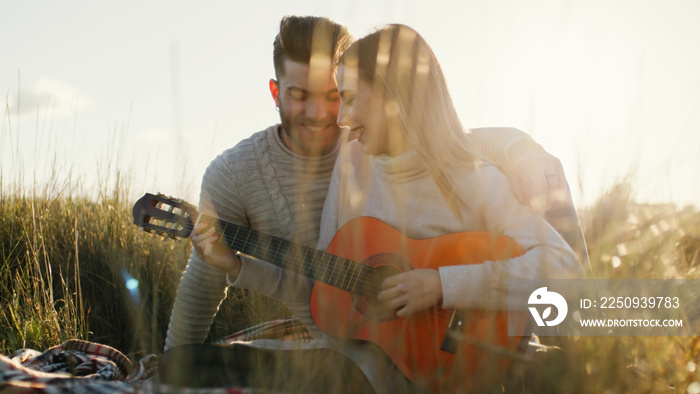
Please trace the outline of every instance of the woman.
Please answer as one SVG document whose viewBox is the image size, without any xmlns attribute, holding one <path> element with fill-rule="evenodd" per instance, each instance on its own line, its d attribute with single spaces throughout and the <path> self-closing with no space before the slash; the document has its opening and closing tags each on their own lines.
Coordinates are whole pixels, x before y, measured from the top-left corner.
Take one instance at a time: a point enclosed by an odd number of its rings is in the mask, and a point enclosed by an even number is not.
<svg viewBox="0 0 700 394">
<path fill-rule="evenodd" d="M 336 164 L 323 214 L 318 249 L 325 250 L 338 230 L 351 219 L 367 216 L 382 220 L 410 238 L 421 239 L 468 231 L 487 231 L 508 236 L 521 245 L 525 251 L 523 255 L 503 261 L 442 267 L 438 269 L 415 269 L 384 279 L 378 298 L 401 318 L 434 306 L 453 308 L 501 309 L 507 306 L 508 279 L 562 278 L 582 278 L 583 271 L 570 247 L 540 216 L 519 204 L 511 191 L 507 178 L 495 167 L 484 161 L 473 147 L 452 103 L 441 68 L 432 50 L 418 33 L 405 25 L 390 25 L 357 41 L 341 57 L 337 78 L 341 100 L 338 123 L 349 128 L 357 138 L 343 149 Z"/>
</svg>

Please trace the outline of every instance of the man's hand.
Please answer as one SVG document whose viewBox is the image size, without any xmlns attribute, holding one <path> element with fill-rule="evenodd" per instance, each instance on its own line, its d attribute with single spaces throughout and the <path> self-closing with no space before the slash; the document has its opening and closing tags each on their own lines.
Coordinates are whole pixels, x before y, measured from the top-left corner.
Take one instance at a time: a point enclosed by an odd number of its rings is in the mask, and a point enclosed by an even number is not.
<svg viewBox="0 0 700 394">
<path fill-rule="evenodd" d="M 219 237 L 216 233 L 215 227 L 206 222 L 198 222 L 194 228 L 191 238 L 196 254 L 208 264 L 224 271 L 228 274 L 231 281 L 236 279 L 240 271 L 242 263 L 239 257 L 236 256 L 232 250 L 218 242 Z"/>
<path fill-rule="evenodd" d="M 382 284 L 382 290 L 377 297 L 378 301 L 385 303 L 388 308 L 397 311 L 396 315 L 399 317 L 405 317 L 437 305 L 443 298 L 442 288 L 439 271 L 431 269 L 416 269 L 392 276 L 384 280 Z"/>
<path fill-rule="evenodd" d="M 563 168 L 559 159 L 545 151 L 540 145 L 531 140 L 524 140 L 514 144 L 509 151 L 511 159 L 509 163 L 500 169 L 510 178 L 513 192 L 520 203 L 530 207 L 541 214 L 545 212 L 553 203 L 566 200 L 568 187 Z"/>
</svg>

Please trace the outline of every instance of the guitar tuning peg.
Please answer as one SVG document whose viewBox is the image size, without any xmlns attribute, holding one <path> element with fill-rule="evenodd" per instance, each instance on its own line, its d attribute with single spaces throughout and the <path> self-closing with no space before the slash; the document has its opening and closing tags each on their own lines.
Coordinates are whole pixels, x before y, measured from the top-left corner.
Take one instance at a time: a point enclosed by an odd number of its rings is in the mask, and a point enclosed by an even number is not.
<svg viewBox="0 0 700 394">
<path fill-rule="evenodd" d="M 180 239 L 176 236 L 172 234 L 169 234 L 168 237 L 169 238 L 172 240 L 177 241 L 175 242 L 180 242 Z"/>
</svg>

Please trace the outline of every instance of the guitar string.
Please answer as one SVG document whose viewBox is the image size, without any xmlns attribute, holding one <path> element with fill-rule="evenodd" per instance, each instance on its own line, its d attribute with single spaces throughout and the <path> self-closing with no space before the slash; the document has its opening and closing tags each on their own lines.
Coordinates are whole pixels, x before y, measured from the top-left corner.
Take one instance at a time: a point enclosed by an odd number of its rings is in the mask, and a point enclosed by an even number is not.
<svg viewBox="0 0 700 394">
<path fill-rule="evenodd" d="M 382 288 L 373 282 L 362 279 L 363 271 L 371 267 L 337 256 L 311 248 L 299 245 L 295 246 L 278 242 L 275 251 L 270 252 L 270 248 L 276 238 L 261 234 L 255 245 L 256 250 L 263 242 L 268 241 L 268 245 L 264 248 L 264 252 L 256 253 L 274 261 L 281 261 L 281 265 L 295 271 L 299 270 L 315 279 L 322 281 L 349 291 L 357 290 L 359 284 L 363 290 L 377 291 Z M 232 249 L 244 252 L 247 247 L 252 245 L 246 242 L 236 239 L 229 245 Z M 318 260 L 319 253 L 321 263 L 328 255 L 328 264 L 312 264 Z M 290 253 L 280 253 L 280 249 L 284 245 L 284 250 L 296 252 L 290 258 Z M 340 273 L 347 267 L 346 272 L 352 271 L 349 275 Z M 302 253 L 306 258 L 298 258 Z M 309 260 L 309 251 L 313 254 Z M 333 269 L 328 268 L 333 265 Z M 341 269 L 337 268 L 342 265 Z"/>
<path fill-rule="evenodd" d="M 301 260 L 300 269 L 304 268 L 309 275 L 311 272 L 312 264 L 318 253 L 322 253 L 321 260 L 321 265 L 325 256 L 329 256 L 329 265 L 334 258 L 336 261 L 333 271 L 329 274 L 329 282 L 332 281 L 333 274 L 338 265 L 342 262 L 346 266 L 342 287 L 337 284 L 338 273 L 336 276 L 335 286 L 343 288 L 349 285 L 352 280 L 352 276 L 347 275 L 350 266 L 353 266 L 353 277 L 357 267 L 360 267 L 360 276 L 363 270 L 371 267 L 351 260 L 312 248 L 301 245 L 295 244 L 286 240 L 261 233 L 252 230 L 241 226 L 237 226 L 237 234 L 242 228 L 246 233 L 246 239 L 242 242 L 240 249 L 232 248 L 238 250 L 244 249 L 248 243 L 251 234 L 258 234 L 258 240 L 263 239 L 268 239 L 268 248 L 265 253 L 269 252 L 269 247 L 273 241 L 277 241 L 277 247 L 272 258 L 277 259 L 281 254 L 278 253 L 281 246 L 284 246 L 287 252 L 291 249 L 298 251 L 305 251 L 304 256 Z M 438 321 L 449 322 L 452 318 L 452 312 L 437 307 L 436 317 Z M 480 339 L 472 335 L 466 334 L 462 331 L 460 337 L 463 341 L 470 338 L 475 339 Z M 497 316 L 492 314 L 490 318 L 492 324 L 496 324 Z M 313 257 L 306 263 L 309 251 L 313 251 Z M 362 280 L 361 283 L 363 287 L 373 283 Z M 283 261 L 287 261 L 288 252 L 281 257 Z M 253 252 L 254 254 L 260 243 L 256 241 Z M 293 265 L 300 260 L 293 258 L 291 264 Z M 234 236 L 234 240 L 231 246 L 240 239 Z M 379 288 L 374 284 L 371 289 L 375 291 Z M 328 273 L 327 267 L 321 279 Z M 228 227 L 229 223 L 225 223 L 224 232 Z M 173 212 L 172 205 L 169 212 Z M 344 284 L 347 277 L 348 283 Z M 498 311 L 490 311 L 495 314 Z M 358 277 L 355 282 L 356 288 Z M 300 255 L 295 252 L 295 256 Z M 432 328 L 431 324 L 428 328 Z"/>
<path fill-rule="evenodd" d="M 313 260 L 316 260 L 316 255 L 321 253 L 321 261 L 325 256 L 329 256 L 329 265 L 334 258 L 336 261 L 334 265 L 342 263 L 346 264 L 355 265 L 361 270 L 365 270 L 371 267 L 360 263 L 305 246 L 294 244 L 288 241 L 275 237 L 257 232 L 258 236 L 258 241 L 254 243 L 256 250 L 260 246 L 261 242 L 268 241 L 265 251 L 260 253 L 267 256 L 270 247 L 274 241 L 277 241 L 277 247 L 271 257 L 265 257 L 265 259 L 282 260 L 281 265 L 292 269 L 295 264 L 301 269 L 305 270 L 307 276 L 311 276 L 313 271 L 313 279 L 317 279 L 330 284 L 330 285 L 344 289 L 353 293 L 357 293 L 357 283 L 361 285 L 363 290 L 369 290 L 376 294 L 381 290 L 381 285 L 377 285 L 374 281 L 368 281 L 360 278 L 361 274 L 355 280 L 355 285 L 353 290 L 348 289 L 353 280 L 354 274 L 350 276 L 342 276 L 342 284 L 338 284 L 338 278 L 333 282 L 333 274 L 336 270 L 335 269 L 329 274 L 329 268 L 325 269 L 323 274 L 319 274 L 317 270 L 312 269 L 320 267 L 313 264 Z M 231 249 L 242 251 L 249 246 L 250 234 L 256 234 L 252 230 L 239 226 L 238 230 L 243 231 L 246 236 L 246 241 L 240 241 L 240 237 L 233 237 L 233 241 L 229 244 Z M 289 257 L 289 253 L 280 253 L 279 250 L 283 244 L 288 252 L 291 248 L 297 251 L 306 251 L 303 256 L 307 256 L 309 251 L 313 251 L 314 257 L 309 261 L 303 258 Z M 442 321 L 451 319 L 451 312 L 438 307 L 437 314 L 437 318 Z M 227 224 L 224 228 L 224 234 L 228 227 Z M 324 279 L 328 275 L 328 283 Z M 295 257 L 301 253 L 294 253 Z M 353 273 L 357 270 L 353 268 Z M 287 264 L 288 260 L 291 264 Z"/>
<path fill-rule="evenodd" d="M 375 296 L 381 289 L 381 284 L 364 279 L 370 266 L 366 265 L 310 247 L 299 245 L 283 239 L 254 231 L 245 227 L 219 221 L 224 224 L 222 231 L 226 238 L 231 235 L 226 233 L 230 225 L 236 228 L 236 234 L 231 237 L 233 241 L 226 240 L 231 249 L 244 252 L 249 247 L 253 247 L 254 254 L 262 243 L 267 241 L 267 245 L 259 255 L 267 256 L 274 241 L 277 243 L 275 251 L 265 259 L 279 260 L 283 266 L 293 270 L 295 265 L 308 276 L 344 290 L 361 295 L 357 290 L 358 284 L 363 292 L 371 291 Z M 439 320 L 449 320 L 452 313 L 439 307 L 437 315 Z M 321 253 L 321 264 L 327 255 L 329 260 L 327 265 L 312 263 L 317 260 L 317 255 Z M 345 275 L 341 274 L 343 267 L 339 269 L 336 275 L 336 270 L 341 264 L 345 266 Z M 279 253 L 281 246 L 285 249 L 288 253 Z M 303 259 L 297 259 L 301 252 L 305 252 Z M 314 253 L 311 259 L 307 259 L 310 251 Z M 258 239 L 252 244 L 251 235 Z M 289 251 L 293 251 L 293 257 L 289 257 Z M 215 219 L 207 216 L 207 220 L 213 221 Z M 318 268 L 324 268 L 323 273 L 319 272 Z M 352 273 L 347 275 L 347 274 L 352 266 Z M 332 279 L 335 273 L 336 280 Z M 351 286 L 354 278 L 355 284 Z M 239 232 L 244 233 L 239 237 Z M 333 269 L 328 269 L 331 264 Z"/>
<path fill-rule="evenodd" d="M 279 258 L 278 252 L 281 246 L 286 245 L 286 250 L 295 249 L 298 251 L 305 251 L 304 256 L 301 260 L 296 259 L 291 260 L 292 265 L 301 261 L 300 269 L 305 269 L 307 274 L 311 274 L 312 264 L 318 253 L 322 254 L 321 261 L 328 254 L 330 264 L 332 259 L 336 259 L 336 266 L 342 261 L 346 266 L 346 273 L 343 277 L 343 285 L 337 285 L 338 275 L 336 275 L 335 285 L 331 284 L 336 287 L 346 288 L 350 283 L 355 272 L 355 268 L 359 266 L 361 271 L 372 267 L 338 256 L 312 248 L 300 245 L 278 238 L 251 230 L 242 226 L 236 226 L 237 232 L 241 229 L 247 233 L 246 240 L 241 243 L 240 238 L 233 236 L 234 241 L 230 245 L 231 249 L 238 250 L 245 249 L 251 234 L 258 234 L 258 240 L 264 239 L 268 239 L 268 248 L 275 239 L 278 243 L 277 247 L 272 258 L 275 259 Z M 452 315 L 450 311 L 438 308 L 436 313 L 438 321 L 445 321 L 451 319 Z M 360 284 L 363 286 L 371 285 L 370 288 L 374 291 L 378 290 L 378 287 L 367 281 L 361 279 Z M 350 265 L 355 265 L 352 276 L 347 275 Z M 307 258 L 309 251 L 313 251 L 314 257 L 307 263 Z M 322 280 L 328 272 L 327 267 L 320 277 Z M 224 222 L 224 234 L 228 227 L 229 223 Z M 328 277 L 331 282 L 335 268 Z M 256 242 L 254 251 L 256 251 L 260 242 Z M 281 260 L 285 261 L 289 259 L 283 256 Z M 355 280 L 355 288 L 359 278 Z M 348 278 L 348 283 L 344 283 L 346 278 Z M 267 248 L 265 254 L 270 251 Z M 319 274 L 315 269 L 314 273 Z M 497 318 L 492 315 L 492 319 Z"/>
<path fill-rule="evenodd" d="M 229 225 L 236 227 L 236 236 L 233 236 L 233 242 L 229 242 L 229 248 L 239 251 L 243 251 L 248 246 L 249 242 L 250 236 L 257 234 L 258 241 L 255 244 L 256 251 L 261 242 L 267 240 L 268 245 L 262 255 L 268 255 L 270 246 L 273 241 L 277 241 L 277 248 L 271 258 L 278 259 L 282 254 L 278 253 L 280 246 L 285 246 L 285 250 L 295 249 L 298 251 L 302 251 L 306 250 L 305 257 L 308 256 L 308 251 L 313 251 L 314 257 L 307 263 L 303 257 L 300 261 L 295 257 L 292 258 L 290 268 L 297 264 L 300 269 L 304 269 L 308 276 L 314 273 L 314 279 L 320 278 L 322 282 L 328 274 L 328 281 L 333 285 L 350 291 L 350 286 L 354 278 L 353 290 L 357 290 L 357 284 L 361 285 L 363 290 L 369 290 L 377 294 L 381 289 L 381 285 L 378 285 L 371 281 L 361 279 L 364 270 L 371 267 L 345 258 L 327 253 L 316 249 L 301 245 L 295 244 L 289 241 L 252 230 L 243 226 L 236 225 L 222 221 L 218 222 L 223 225 L 222 233 L 226 235 Z M 321 261 L 327 256 L 329 256 L 329 264 L 335 259 L 332 272 L 329 273 L 328 265 L 325 268 L 324 273 L 320 275 L 317 269 L 320 266 L 312 264 L 318 253 L 321 253 Z M 333 277 L 339 264 L 342 264 L 353 267 L 351 276 L 345 275 L 341 276 L 342 282 L 338 284 L 338 278 L 341 274 L 335 274 L 336 278 L 333 282 Z M 237 234 L 242 231 L 245 233 L 245 240 L 241 241 Z M 287 252 L 281 259 L 285 263 L 289 260 Z M 217 219 L 210 217 L 206 217 L 206 219 L 212 221 Z M 359 270 L 356 279 L 354 274 Z M 349 267 L 344 271 L 349 272 Z"/>
</svg>

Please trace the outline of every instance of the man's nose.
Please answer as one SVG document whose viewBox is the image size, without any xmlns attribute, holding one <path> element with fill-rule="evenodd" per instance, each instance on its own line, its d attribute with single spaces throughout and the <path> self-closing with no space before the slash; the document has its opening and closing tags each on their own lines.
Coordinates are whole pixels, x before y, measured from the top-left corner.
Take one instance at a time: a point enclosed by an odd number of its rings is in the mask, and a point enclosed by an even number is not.
<svg viewBox="0 0 700 394">
<path fill-rule="evenodd" d="M 311 119 L 320 120 L 325 119 L 327 116 L 329 111 L 328 104 L 325 100 L 321 98 L 315 97 L 307 100 L 306 107 L 306 116 Z"/>
</svg>

